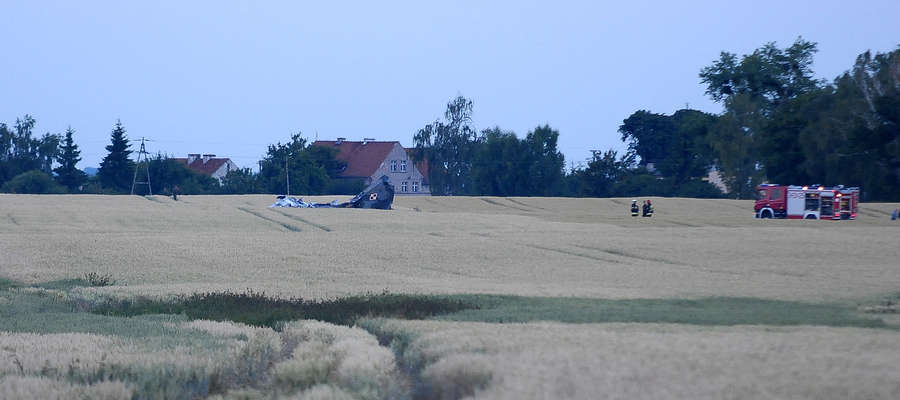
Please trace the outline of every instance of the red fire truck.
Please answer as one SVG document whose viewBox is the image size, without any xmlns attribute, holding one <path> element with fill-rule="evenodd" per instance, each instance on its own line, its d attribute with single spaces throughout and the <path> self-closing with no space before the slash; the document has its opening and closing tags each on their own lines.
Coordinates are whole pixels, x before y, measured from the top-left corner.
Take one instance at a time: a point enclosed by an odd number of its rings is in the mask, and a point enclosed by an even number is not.
<svg viewBox="0 0 900 400">
<path fill-rule="evenodd" d="M 758 195 L 754 208 L 757 218 L 819 219 L 828 220 L 856 219 L 859 201 L 859 188 L 838 186 L 833 187 L 815 186 L 794 186 L 771 184 L 764 184 L 757 187 Z"/>
</svg>

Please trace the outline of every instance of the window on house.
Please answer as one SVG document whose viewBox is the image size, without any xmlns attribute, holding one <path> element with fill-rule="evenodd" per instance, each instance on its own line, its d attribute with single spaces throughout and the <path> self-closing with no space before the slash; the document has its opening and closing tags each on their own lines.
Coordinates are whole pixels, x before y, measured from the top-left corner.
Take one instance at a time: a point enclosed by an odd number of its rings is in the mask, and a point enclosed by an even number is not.
<svg viewBox="0 0 900 400">
<path fill-rule="evenodd" d="M 402 172 L 406 172 L 407 170 L 407 161 L 405 160 L 401 160 L 400 163 L 400 171 Z"/>
<path fill-rule="evenodd" d="M 412 184 L 412 192 L 419 192 L 419 182 L 417 181 L 413 181 Z"/>
<path fill-rule="evenodd" d="M 401 185 L 401 191 L 403 192 L 407 192 L 408 190 L 408 183 L 405 181 L 403 181 Z"/>
<path fill-rule="evenodd" d="M 393 172 L 397 172 L 397 161 L 395 160 L 391 160 L 390 163 L 390 171 Z"/>
</svg>

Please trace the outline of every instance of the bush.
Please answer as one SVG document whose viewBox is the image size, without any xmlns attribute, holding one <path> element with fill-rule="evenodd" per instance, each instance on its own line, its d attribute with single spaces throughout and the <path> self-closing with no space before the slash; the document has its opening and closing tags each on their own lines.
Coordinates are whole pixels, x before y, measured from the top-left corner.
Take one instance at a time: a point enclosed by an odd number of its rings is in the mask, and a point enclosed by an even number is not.
<svg viewBox="0 0 900 400">
<path fill-rule="evenodd" d="M 8 193 L 31 194 L 59 194 L 66 193 L 65 188 L 57 183 L 50 175 L 39 170 L 31 170 L 18 175 L 3 185 L 0 191 Z"/>
</svg>

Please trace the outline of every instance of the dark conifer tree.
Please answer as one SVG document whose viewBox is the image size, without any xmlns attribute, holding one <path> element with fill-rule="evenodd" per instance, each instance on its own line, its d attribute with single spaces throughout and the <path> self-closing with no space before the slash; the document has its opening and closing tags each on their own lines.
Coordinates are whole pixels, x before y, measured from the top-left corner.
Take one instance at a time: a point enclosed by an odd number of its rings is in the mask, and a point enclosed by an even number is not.
<svg viewBox="0 0 900 400">
<path fill-rule="evenodd" d="M 74 191 L 86 181 L 87 177 L 85 173 L 77 168 L 76 165 L 81 159 L 79 150 L 73 139 L 74 130 L 70 126 L 66 131 L 64 140 L 57 158 L 60 166 L 53 170 L 57 174 L 56 179 L 60 184 L 68 188 L 70 192 Z"/>
<path fill-rule="evenodd" d="M 135 164 L 129 157 L 131 153 L 129 141 L 125 135 L 126 131 L 122 125 L 121 121 L 117 121 L 114 129 L 111 133 L 111 144 L 105 147 L 108 153 L 101 162 L 98 174 L 101 185 L 107 188 L 119 191 L 126 191 L 130 189 L 133 178 Z"/>
</svg>

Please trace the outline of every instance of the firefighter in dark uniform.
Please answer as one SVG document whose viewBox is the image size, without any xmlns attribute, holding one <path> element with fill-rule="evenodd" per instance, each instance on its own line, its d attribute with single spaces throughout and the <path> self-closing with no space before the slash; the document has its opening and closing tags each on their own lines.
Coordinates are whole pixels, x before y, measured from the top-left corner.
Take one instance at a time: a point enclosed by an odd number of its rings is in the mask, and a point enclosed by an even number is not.
<svg viewBox="0 0 900 400">
<path fill-rule="evenodd" d="M 650 200 L 646 200 L 643 206 L 643 212 L 642 216 L 645 217 L 652 217 L 653 211 L 653 207 Z"/>
<path fill-rule="evenodd" d="M 632 200 L 631 207 L 631 216 L 633 217 L 637 217 L 639 213 L 639 207 L 637 204 L 637 200 L 635 199 L 636 200 Z"/>
</svg>

